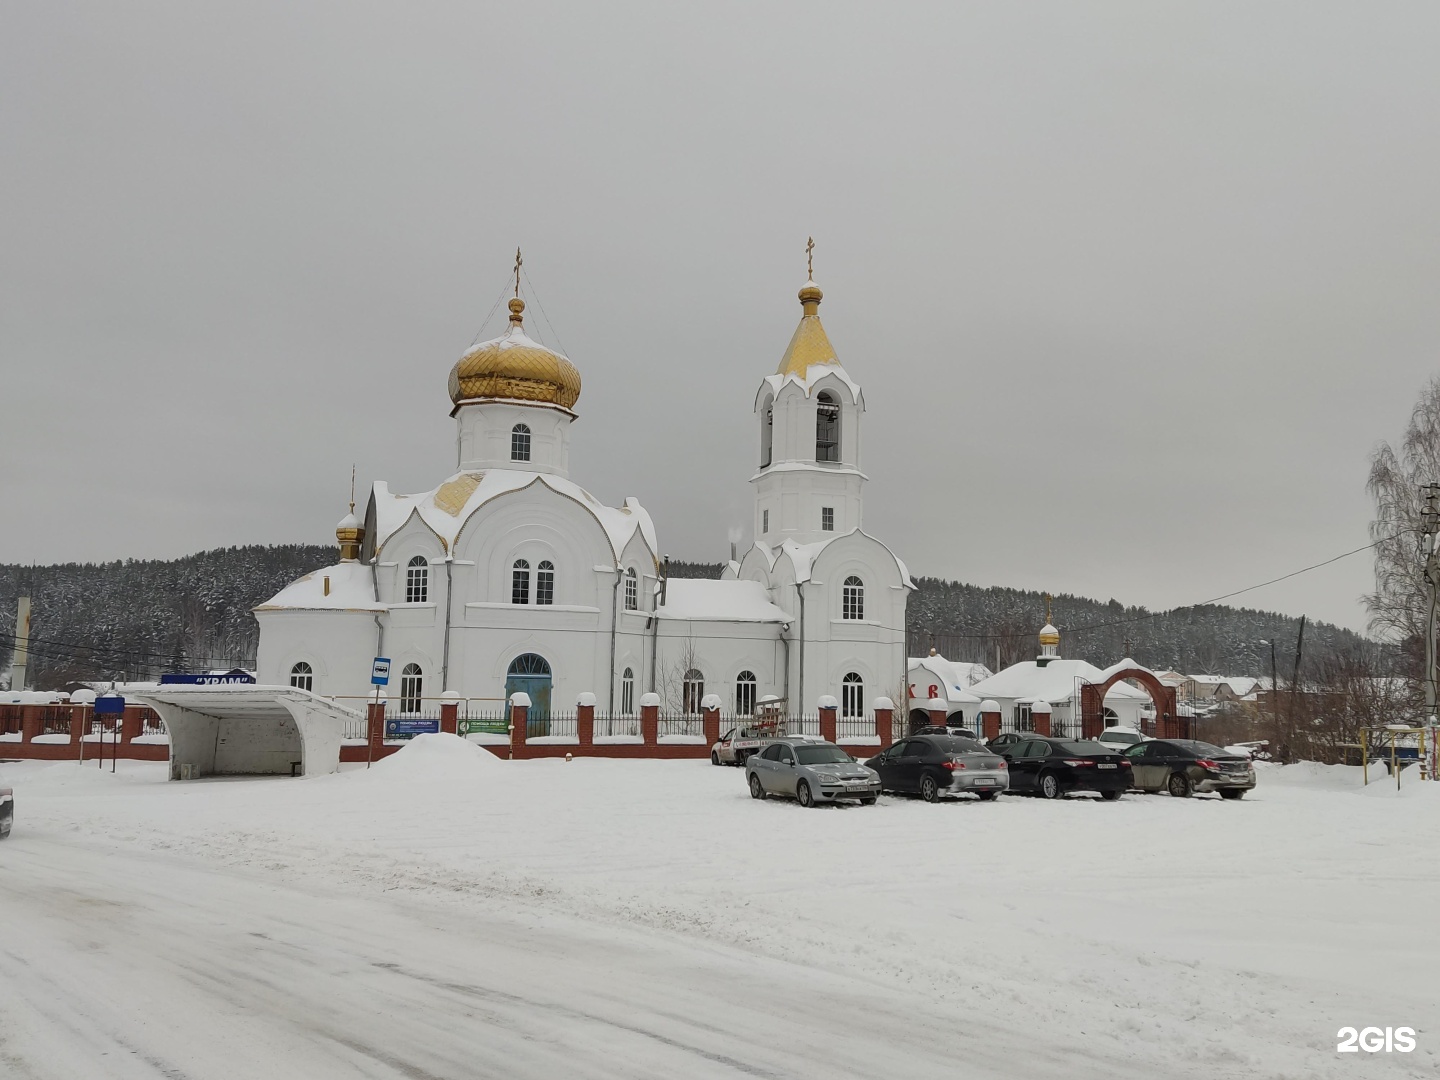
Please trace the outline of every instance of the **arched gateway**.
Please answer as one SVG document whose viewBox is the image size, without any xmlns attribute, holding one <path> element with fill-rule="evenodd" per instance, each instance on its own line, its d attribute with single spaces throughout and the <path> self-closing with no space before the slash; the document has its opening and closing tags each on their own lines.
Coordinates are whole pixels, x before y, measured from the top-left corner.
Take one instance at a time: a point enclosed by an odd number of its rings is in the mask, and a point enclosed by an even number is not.
<svg viewBox="0 0 1440 1080">
<path fill-rule="evenodd" d="M 1125 661 L 1108 671 L 1106 679 L 1100 684 L 1086 683 L 1081 685 L 1081 710 L 1082 738 L 1094 739 L 1104 731 L 1106 725 L 1104 704 L 1105 696 L 1111 687 L 1123 680 L 1132 679 L 1145 688 L 1154 703 L 1156 715 L 1154 734 L 1160 738 L 1187 738 L 1191 735 L 1189 718 L 1178 716 L 1176 688 L 1165 685 L 1150 671 L 1131 661 Z"/>
</svg>

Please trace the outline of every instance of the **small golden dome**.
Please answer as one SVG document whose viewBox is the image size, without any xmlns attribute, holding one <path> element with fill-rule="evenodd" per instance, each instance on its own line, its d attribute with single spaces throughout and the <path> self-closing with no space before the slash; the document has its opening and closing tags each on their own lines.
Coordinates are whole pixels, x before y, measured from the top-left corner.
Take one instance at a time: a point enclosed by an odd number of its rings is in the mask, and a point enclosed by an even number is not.
<svg viewBox="0 0 1440 1080">
<path fill-rule="evenodd" d="M 456 405 L 468 400 L 497 398 L 555 404 L 567 409 L 572 409 L 581 393 L 581 376 L 568 358 L 535 342 L 522 332 L 524 301 L 517 297 L 509 301 L 510 327 L 502 337 L 473 346 L 456 363 L 449 376 L 449 395 Z"/>
<path fill-rule="evenodd" d="M 1060 643 L 1060 635 L 1057 629 L 1051 624 L 1047 622 L 1040 632 L 1039 637 L 1040 644 L 1048 646 L 1058 646 Z"/>
</svg>

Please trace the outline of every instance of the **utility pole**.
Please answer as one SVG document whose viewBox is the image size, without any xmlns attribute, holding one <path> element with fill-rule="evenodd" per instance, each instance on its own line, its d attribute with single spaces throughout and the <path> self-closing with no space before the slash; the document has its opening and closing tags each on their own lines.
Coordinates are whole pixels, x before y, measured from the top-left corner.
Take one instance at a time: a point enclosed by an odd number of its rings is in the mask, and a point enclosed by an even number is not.
<svg viewBox="0 0 1440 1080">
<path fill-rule="evenodd" d="M 1271 639 L 1261 640 L 1260 644 L 1269 646 L 1270 652 L 1272 679 L 1271 677 L 1270 700 L 1272 708 L 1272 730 L 1278 738 L 1279 732 L 1278 693 L 1279 693 L 1278 684 L 1275 636 L 1272 631 Z M 1278 747 L 1274 748 L 1278 752 Z"/>
<path fill-rule="evenodd" d="M 25 689 L 27 674 L 31 612 L 31 597 L 22 596 L 18 598 L 13 649 L 10 689 L 17 692 Z"/>
</svg>

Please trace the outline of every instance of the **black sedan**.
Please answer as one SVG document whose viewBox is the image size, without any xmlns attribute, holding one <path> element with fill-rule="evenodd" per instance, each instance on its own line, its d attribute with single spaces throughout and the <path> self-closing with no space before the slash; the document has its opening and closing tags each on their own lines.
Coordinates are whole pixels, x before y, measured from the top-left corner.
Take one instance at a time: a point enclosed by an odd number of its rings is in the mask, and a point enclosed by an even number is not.
<svg viewBox="0 0 1440 1080">
<path fill-rule="evenodd" d="M 912 736 L 893 745 L 866 762 L 867 767 L 878 772 L 882 791 L 919 794 L 926 802 L 935 802 L 943 795 L 974 794 L 984 801 L 992 800 L 1008 786 L 1008 769 L 1003 757 L 970 739 L 941 734 Z"/>
<path fill-rule="evenodd" d="M 1022 794 L 1035 794 L 1047 799 L 1054 799 L 1073 792 L 1098 792 L 1106 801 L 1118 800 L 1132 785 L 1132 770 L 1129 761 L 1121 754 L 1096 742 L 1070 740 L 1030 735 L 1023 741 L 1003 747 L 1000 751 L 1009 763 L 1010 792 Z"/>
</svg>

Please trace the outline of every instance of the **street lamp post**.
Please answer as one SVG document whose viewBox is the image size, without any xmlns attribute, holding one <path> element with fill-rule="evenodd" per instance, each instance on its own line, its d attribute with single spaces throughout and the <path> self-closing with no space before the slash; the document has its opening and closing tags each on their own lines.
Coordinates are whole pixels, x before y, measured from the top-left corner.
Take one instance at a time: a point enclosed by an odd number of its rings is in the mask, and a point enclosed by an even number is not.
<svg viewBox="0 0 1440 1080">
<path fill-rule="evenodd" d="M 1269 645 L 1272 677 L 1271 684 L 1270 697 L 1272 708 L 1272 725 L 1275 736 L 1278 738 L 1280 732 L 1278 710 L 1278 686 L 1276 652 L 1275 640 L 1273 634 L 1271 639 L 1262 639 L 1258 643 L 1262 645 Z M 1278 747 L 1273 749 L 1278 752 Z"/>
</svg>

